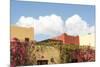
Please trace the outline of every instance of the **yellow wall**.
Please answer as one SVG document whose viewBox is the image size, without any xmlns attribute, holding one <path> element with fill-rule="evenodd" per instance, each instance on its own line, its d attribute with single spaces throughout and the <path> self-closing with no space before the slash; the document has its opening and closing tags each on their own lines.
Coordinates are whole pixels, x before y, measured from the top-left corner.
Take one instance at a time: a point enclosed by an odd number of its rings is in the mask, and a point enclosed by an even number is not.
<svg viewBox="0 0 100 67">
<path fill-rule="evenodd" d="M 11 38 L 16 37 L 21 40 L 23 40 L 27 37 L 31 39 L 29 40 L 33 40 L 34 36 L 33 28 L 27 28 L 15 26 L 13 26 L 15 25 L 11 26 Z"/>
<path fill-rule="evenodd" d="M 48 60 L 48 64 L 52 64 L 51 60 L 50 62 L 51 58 L 54 58 L 55 63 L 58 64 L 60 63 L 60 50 L 57 48 L 50 46 L 35 46 L 35 48 L 31 55 L 29 55 L 31 59 L 29 60 L 33 61 L 32 60 L 34 61 L 34 59 L 31 58 L 35 57 L 33 56 L 35 53 L 36 59 L 37 60 Z M 44 58 L 40 58 L 43 56 L 44 56 Z M 38 53 L 37 50 L 37 49 L 39 49 Z M 33 54 L 33 55 L 32 56 L 32 54 Z"/>
<path fill-rule="evenodd" d="M 96 45 L 95 40 L 95 35 L 93 34 L 89 34 L 91 35 L 86 35 L 80 36 L 80 45 L 88 45 L 94 47 L 95 47 L 95 43 Z"/>
</svg>

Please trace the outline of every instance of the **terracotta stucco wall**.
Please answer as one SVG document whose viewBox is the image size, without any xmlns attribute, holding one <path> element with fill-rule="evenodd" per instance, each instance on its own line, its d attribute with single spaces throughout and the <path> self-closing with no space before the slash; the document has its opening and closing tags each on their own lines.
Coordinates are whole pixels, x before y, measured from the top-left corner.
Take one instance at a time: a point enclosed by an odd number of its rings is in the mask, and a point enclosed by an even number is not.
<svg viewBox="0 0 100 67">
<path fill-rule="evenodd" d="M 79 36 L 70 36 L 66 34 L 61 34 L 63 35 L 60 35 L 52 39 L 60 40 L 63 41 L 64 44 L 74 44 L 79 45 L 80 44 L 79 41 Z"/>
</svg>

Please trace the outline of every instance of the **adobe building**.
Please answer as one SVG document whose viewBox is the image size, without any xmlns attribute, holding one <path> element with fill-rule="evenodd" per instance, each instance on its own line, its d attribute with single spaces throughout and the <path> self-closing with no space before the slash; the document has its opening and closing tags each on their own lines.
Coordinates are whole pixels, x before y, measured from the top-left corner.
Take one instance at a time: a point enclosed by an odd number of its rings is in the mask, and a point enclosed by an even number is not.
<svg viewBox="0 0 100 67">
<path fill-rule="evenodd" d="M 20 40 L 25 40 L 25 38 L 30 38 L 28 39 L 33 40 L 34 36 L 33 28 L 28 28 L 16 26 L 12 25 L 10 30 L 11 36 L 10 34 L 11 38 L 17 37 L 15 38 L 18 38 Z"/>
<path fill-rule="evenodd" d="M 43 45 L 41 46 L 36 46 L 33 54 L 32 56 L 31 54 L 30 58 L 34 58 L 33 57 L 34 54 L 35 55 L 35 59 L 30 59 L 30 61 L 35 61 L 34 65 L 35 64 L 39 65 L 50 64 L 59 64 L 61 62 L 60 57 L 60 50 L 59 49 L 52 46 L 49 46 Z M 52 60 L 53 60 L 53 61 L 52 62 Z"/>
<path fill-rule="evenodd" d="M 95 48 L 96 41 L 95 40 L 96 36 L 95 38 L 95 34 L 90 34 L 86 35 L 81 35 L 80 38 L 80 45 L 83 46 L 90 46 Z"/>
<path fill-rule="evenodd" d="M 58 36 L 53 38 L 53 39 L 57 40 L 61 40 L 63 43 L 64 44 L 68 44 L 79 45 L 80 44 L 79 41 L 79 36 L 72 36 L 68 35 L 65 33 L 62 34 Z"/>
</svg>

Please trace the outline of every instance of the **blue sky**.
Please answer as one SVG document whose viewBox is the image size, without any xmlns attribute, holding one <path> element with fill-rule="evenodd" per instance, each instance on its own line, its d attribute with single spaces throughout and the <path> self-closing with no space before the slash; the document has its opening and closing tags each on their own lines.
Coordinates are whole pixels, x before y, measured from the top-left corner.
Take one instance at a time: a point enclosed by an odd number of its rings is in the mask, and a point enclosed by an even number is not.
<svg viewBox="0 0 100 67">
<path fill-rule="evenodd" d="M 65 4 L 57 4 L 45 3 L 33 2 L 35 3 L 31 2 L 18 1 L 12 0 L 11 3 L 11 24 L 12 24 L 16 23 L 21 16 L 30 16 L 36 18 L 38 18 L 40 16 L 44 16 L 48 15 L 55 14 L 62 17 L 63 21 L 64 20 L 70 16 L 72 16 L 74 14 L 78 14 L 79 15 L 86 21 L 91 25 L 94 25 L 95 23 L 95 6 L 91 5 L 92 6 L 88 5 L 79 5 Z"/>
<path fill-rule="evenodd" d="M 15 24 L 20 18 L 22 16 L 30 17 L 34 17 L 34 18 L 38 19 L 39 16 L 48 16 L 52 14 L 54 14 L 60 16 L 61 16 L 61 17 L 64 21 L 71 16 L 74 16 L 72 15 L 77 14 L 82 17 L 82 19 L 86 21 L 88 24 L 92 26 L 93 25 L 94 27 L 95 23 L 95 6 L 93 5 L 78 5 L 74 4 L 76 5 L 72 4 L 59 4 L 55 3 L 57 4 L 51 3 L 45 3 L 41 2 L 43 3 L 37 2 L 31 2 L 19 1 L 11 0 L 11 24 Z M 37 40 L 48 39 L 46 38 L 50 36 L 47 35 L 43 36 L 44 35 L 39 34 L 34 38 Z"/>
</svg>

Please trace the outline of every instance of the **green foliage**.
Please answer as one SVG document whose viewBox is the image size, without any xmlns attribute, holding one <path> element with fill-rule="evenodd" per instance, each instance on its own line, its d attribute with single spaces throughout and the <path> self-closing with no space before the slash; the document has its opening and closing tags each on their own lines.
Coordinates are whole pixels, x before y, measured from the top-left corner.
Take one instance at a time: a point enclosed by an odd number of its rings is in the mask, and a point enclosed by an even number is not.
<svg viewBox="0 0 100 67">
<path fill-rule="evenodd" d="M 61 46 L 60 51 L 61 51 L 60 54 L 61 59 L 61 63 L 67 63 L 71 61 L 71 53 L 77 49 L 79 49 L 79 46 L 77 45 L 69 45 L 65 44 Z"/>
<path fill-rule="evenodd" d="M 33 59 L 29 61 L 31 62 L 29 63 L 35 64 L 36 56 L 35 57 L 36 49 L 42 50 L 40 51 L 45 51 L 43 50 L 47 48 L 46 47 L 50 48 L 48 47 L 53 47 L 61 51 L 60 52 L 61 63 L 66 63 L 70 62 L 71 58 L 70 53 L 75 50 L 79 48 L 79 45 L 74 45 L 64 44 L 60 42 L 48 41 L 45 42 L 35 43 L 35 48 L 32 48 L 30 45 L 28 52 L 29 55 L 30 53 L 30 59 Z"/>
</svg>

